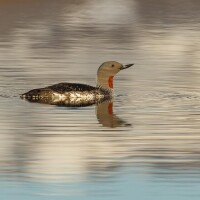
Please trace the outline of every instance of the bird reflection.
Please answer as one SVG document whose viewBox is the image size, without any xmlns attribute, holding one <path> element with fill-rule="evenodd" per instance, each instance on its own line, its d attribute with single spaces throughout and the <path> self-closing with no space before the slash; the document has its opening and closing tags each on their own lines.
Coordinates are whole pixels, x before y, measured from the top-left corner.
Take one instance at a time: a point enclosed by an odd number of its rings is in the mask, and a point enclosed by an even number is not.
<svg viewBox="0 0 200 200">
<path fill-rule="evenodd" d="M 25 99 L 29 102 L 36 103 L 40 103 L 54 105 L 66 107 L 84 107 L 94 105 L 96 105 L 96 116 L 99 123 L 106 127 L 114 128 L 124 126 L 130 126 L 132 125 L 128 123 L 117 116 L 113 113 L 113 98 L 109 97 L 110 98 L 106 98 L 98 100 L 78 101 L 76 98 L 76 101 L 66 101 L 68 100 L 62 101 L 58 101 L 54 99 L 50 98 L 36 99 Z"/>
<path fill-rule="evenodd" d="M 99 122 L 100 123 L 105 127 L 109 127 L 114 128 L 122 126 L 129 126 L 131 125 L 127 123 L 123 120 L 117 116 L 113 113 L 113 101 L 105 101 L 98 104 L 96 106 L 96 115 Z"/>
</svg>

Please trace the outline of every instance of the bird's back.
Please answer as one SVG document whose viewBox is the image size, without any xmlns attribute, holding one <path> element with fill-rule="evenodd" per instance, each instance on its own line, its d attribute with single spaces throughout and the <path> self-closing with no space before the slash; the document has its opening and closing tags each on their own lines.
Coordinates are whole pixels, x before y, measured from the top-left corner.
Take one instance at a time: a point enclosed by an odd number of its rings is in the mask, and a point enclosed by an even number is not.
<svg viewBox="0 0 200 200">
<path fill-rule="evenodd" d="M 57 84 L 46 87 L 47 88 L 55 92 L 63 93 L 70 92 L 92 92 L 96 90 L 96 87 L 91 86 L 86 84 L 74 83 L 60 83 L 58 84 Z"/>
</svg>

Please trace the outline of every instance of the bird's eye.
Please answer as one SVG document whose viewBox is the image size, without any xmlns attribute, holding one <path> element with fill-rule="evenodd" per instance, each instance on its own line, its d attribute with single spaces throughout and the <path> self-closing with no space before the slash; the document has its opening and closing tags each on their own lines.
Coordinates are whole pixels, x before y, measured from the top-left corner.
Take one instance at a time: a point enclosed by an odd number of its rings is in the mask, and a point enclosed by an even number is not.
<svg viewBox="0 0 200 200">
<path fill-rule="evenodd" d="M 112 64 L 111 67 L 114 67 L 114 64 Z"/>
</svg>

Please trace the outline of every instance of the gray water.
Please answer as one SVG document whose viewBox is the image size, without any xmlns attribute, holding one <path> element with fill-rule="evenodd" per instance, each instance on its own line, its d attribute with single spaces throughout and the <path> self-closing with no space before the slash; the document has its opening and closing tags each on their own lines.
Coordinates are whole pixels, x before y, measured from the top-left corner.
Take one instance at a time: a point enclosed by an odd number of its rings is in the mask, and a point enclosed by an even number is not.
<svg viewBox="0 0 200 200">
<path fill-rule="evenodd" d="M 67 0 L 9 0 L 0 0 L 0 163 L 0 200 L 51 199 L 138 199 L 143 200 L 200 199 L 200 62 L 200 1 L 196 0 L 147 0 L 81 0 L 77 1 Z M 115 60 L 124 64 L 135 63 L 134 67 L 130 68 L 119 73 L 115 78 L 115 92 L 113 106 L 113 114 L 108 117 L 98 117 L 95 105 L 85 107 L 75 108 L 32 103 L 20 99 L 18 95 L 31 89 L 50 85 L 61 82 L 77 82 L 95 85 L 96 72 L 101 63 L 108 60 Z M 99 112 L 103 111 L 100 106 Z"/>
</svg>

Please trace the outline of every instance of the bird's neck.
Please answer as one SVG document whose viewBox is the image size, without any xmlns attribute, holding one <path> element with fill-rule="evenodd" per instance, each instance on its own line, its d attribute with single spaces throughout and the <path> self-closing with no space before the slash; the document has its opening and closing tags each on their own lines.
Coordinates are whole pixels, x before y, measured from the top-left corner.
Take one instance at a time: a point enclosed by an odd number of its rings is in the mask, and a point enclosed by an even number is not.
<svg viewBox="0 0 200 200">
<path fill-rule="evenodd" d="M 107 89 L 112 91 L 113 89 L 113 78 L 115 77 L 111 76 L 97 76 L 97 86 L 99 86 L 99 87 Z"/>
</svg>

